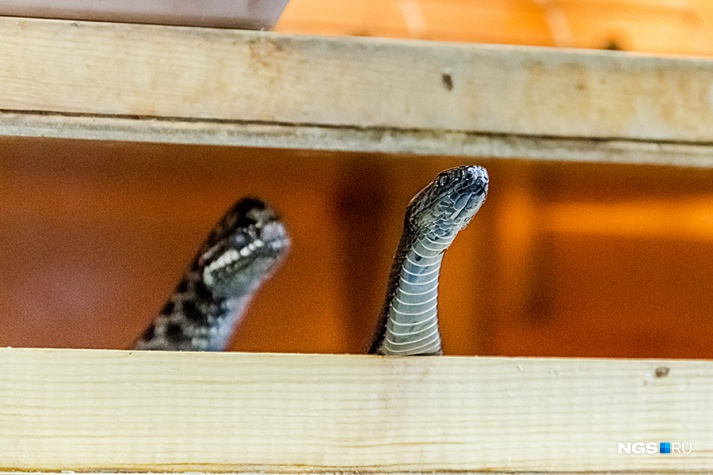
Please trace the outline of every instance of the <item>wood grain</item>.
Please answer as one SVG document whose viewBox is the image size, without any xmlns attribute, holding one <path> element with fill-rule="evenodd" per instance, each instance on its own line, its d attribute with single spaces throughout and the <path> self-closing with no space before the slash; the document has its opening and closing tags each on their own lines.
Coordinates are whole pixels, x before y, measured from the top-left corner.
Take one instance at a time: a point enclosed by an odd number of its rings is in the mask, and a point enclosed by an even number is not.
<svg viewBox="0 0 713 475">
<path fill-rule="evenodd" d="M 7 349 L 0 350 L 0 459 L 3 470 L 220 471 L 312 472 L 316 471 L 405 472 L 580 471 L 693 472 L 713 469 L 713 362 L 698 361 L 456 358 L 451 357 L 389 359 L 361 356 L 216 353 L 210 354 L 75 350 Z M 678 441 L 693 444 L 693 454 L 618 455 L 618 442 Z"/>
<path fill-rule="evenodd" d="M 710 153 L 713 142 L 713 61 L 693 59 L 662 58 L 616 53 L 353 38 L 325 38 L 211 29 L 1 18 L 0 28 L 7 33 L 0 40 L 0 134 L 10 135 L 54 136 L 107 140 L 137 140 L 318 149 L 463 155 L 711 165 Z"/>
<path fill-rule="evenodd" d="M 442 156 L 592 162 L 667 165 L 713 168 L 713 146 L 706 143 L 696 144 L 665 143 L 653 140 L 645 142 L 581 138 L 577 139 L 563 139 L 555 137 L 502 135 L 474 132 L 423 131 L 371 128 L 273 124 L 237 123 L 222 123 L 206 121 L 86 116 L 69 116 L 56 114 L 12 113 L 0 113 L 0 134 L 13 137 L 51 138 L 177 144 L 190 144 L 347 152 L 406 154 L 417 156 Z"/>
</svg>

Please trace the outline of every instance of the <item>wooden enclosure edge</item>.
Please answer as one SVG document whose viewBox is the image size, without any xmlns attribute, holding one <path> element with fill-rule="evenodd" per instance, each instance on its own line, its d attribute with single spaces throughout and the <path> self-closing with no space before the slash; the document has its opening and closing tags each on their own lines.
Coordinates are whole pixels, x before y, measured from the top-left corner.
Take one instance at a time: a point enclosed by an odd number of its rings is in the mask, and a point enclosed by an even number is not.
<svg viewBox="0 0 713 475">
<path fill-rule="evenodd" d="M 354 38 L 326 38 L 259 32 L 0 17 L 0 26 L 6 33 L 0 40 L 0 135 L 314 149 L 342 151 L 647 163 L 711 166 L 713 153 L 713 84 L 713 61 L 602 52 Z"/>
<path fill-rule="evenodd" d="M 713 470 L 713 362 L 686 360 L 627 360 L 451 357 L 383 358 L 367 356 L 224 353 L 188 353 L 87 350 L 15 349 L 0 349 L 0 469 L 12 471 L 229 472 L 364 472 L 387 473 L 418 472 L 640 472 L 692 472 Z M 669 454 L 658 452 L 661 441 L 680 449 Z M 642 442 L 656 445 L 654 452 L 638 453 Z"/>
</svg>

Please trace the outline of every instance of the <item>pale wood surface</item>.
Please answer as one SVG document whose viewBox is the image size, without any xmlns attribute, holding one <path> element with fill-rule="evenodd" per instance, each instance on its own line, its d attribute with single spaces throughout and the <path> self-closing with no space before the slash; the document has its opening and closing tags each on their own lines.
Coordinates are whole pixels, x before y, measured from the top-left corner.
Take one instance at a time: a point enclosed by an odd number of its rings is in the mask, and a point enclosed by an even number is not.
<svg viewBox="0 0 713 475">
<path fill-rule="evenodd" d="M 713 168 L 713 146 L 706 144 L 685 144 L 644 141 L 593 139 L 565 139 L 554 137 L 507 135 L 495 135 L 477 132 L 457 132 L 426 130 L 418 131 L 410 130 L 327 126 L 201 121 L 89 116 L 70 116 L 54 114 L 12 113 L 0 113 L 0 135 L 24 137 L 60 138 L 158 143 L 216 145 L 289 149 L 321 150 L 343 152 L 393 153 L 413 155 L 512 158 L 551 160 L 692 166 Z"/>
<path fill-rule="evenodd" d="M 383 472 L 426 471 L 554 471 L 713 471 L 713 363 L 701 361 L 451 358 L 382 359 L 378 357 L 218 353 L 212 354 L 126 352 L 122 351 L 0 349 L 0 462 L 3 470 L 236 471 L 305 472 L 327 470 Z M 617 455 L 617 442 L 664 441 L 693 443 L 691 455 Z"/>
<path fill-rule="evenodd" d="M 713 61 L 661 58 L 611 53 L 351 38 L 321 38 L 257 32 L 2 18 L 0 26 L 5 33 L 0 39 L 0 134 L 299 148 L 483 156 L 668 163 L 711 166 L 713 135 Z"/>
</svg>

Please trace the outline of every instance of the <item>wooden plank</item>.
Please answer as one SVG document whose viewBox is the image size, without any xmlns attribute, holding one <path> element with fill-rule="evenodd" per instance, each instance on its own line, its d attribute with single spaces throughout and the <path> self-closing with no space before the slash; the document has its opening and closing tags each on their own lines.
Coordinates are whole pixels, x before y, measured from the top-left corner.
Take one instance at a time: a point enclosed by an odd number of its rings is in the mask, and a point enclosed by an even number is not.
<svg viewBox="0 0 713 475">
<path fill-rule="evenodd" d="M 230 123 L 210 121 L 174 120 L 155 118 L 135 118 L 61 115 L 0 112 L 0 136 L 79 139 L 177 144 L 191 144 L 355 152 L 473 157 L 516 158 L 539 160 L 554 160 L 671 165 L 713 168 L 713 144 L 686 144 L 595 139 L 565 139 L 554 137 L 503 135 L 473 132 L 461 132 L 348 127 L 306 126 L 283 124 Z"/>
<path fill-rule="evenodd" d="M 390 473 L 409 472 L 666 472 L 689 473 L 713 470 L 713 362 L 690 361 L 469 358 L 444 357 L 388 359 L 364 356 L 192 353 L 22 349 L 0 349 L 0 470 L 15 471 L 110 471 L 309 472 L 333 471 Z M 619 454 L 618 443 L 666 442 L 692 444 L 691 454 Z"/>
<path fill-rule="evenodd" d="M 713 141 L 713 62 L 699 59 L 662 58 L 613 53 L 353 38 L 326 38 L 282 35 L 273 33 L 8 18 L 1 18 L 0 59 L 0 133 L 6 135 L 54 135 L 70 138 L 136 140 L 341 150 L 491 156 L 709 165 Z"/>
</svg>

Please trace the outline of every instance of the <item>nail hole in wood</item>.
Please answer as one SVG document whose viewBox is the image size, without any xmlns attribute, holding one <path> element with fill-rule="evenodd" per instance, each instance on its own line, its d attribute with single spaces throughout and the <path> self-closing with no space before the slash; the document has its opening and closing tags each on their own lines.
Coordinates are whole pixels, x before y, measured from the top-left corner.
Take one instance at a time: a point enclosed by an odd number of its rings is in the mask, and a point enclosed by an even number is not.
<svg viewBox="0 0 713 475">
<path fill-rule="evenodd" d="M 443 85 L 444 85 L 447 90 L 450 91 L 453 89 L 453 81 L 450 73 L 446 72 L 443 72 L 441 76 Z"/>
<path fill-rule="evenodd" d="M 661 367 L 656 368 L 655 372 L 655 376 L 658 378 L 663 378 L 667 376 L 670 372 L 670 368 L 663 366 Z"/>
</svg>

